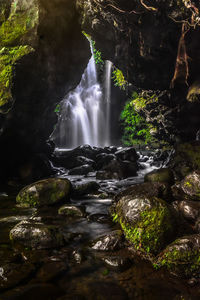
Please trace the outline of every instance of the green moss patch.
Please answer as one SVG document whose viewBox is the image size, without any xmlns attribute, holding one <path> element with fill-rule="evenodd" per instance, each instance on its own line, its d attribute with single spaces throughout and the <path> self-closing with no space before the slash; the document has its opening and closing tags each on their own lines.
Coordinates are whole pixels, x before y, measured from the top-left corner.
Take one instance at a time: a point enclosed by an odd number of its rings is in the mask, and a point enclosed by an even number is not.
<svg viewBox="0 0 200 300">
<path fill-rule="evenodd" d="M 179 276 L 187 278 L 199 274 L 200 268 L 200 249 L 199 245 L 200 241 L 200 235 L 191 235 L 178 239 L 168 246 L 160 256 L 158 259 L 157 264 L 158 267 L 164 267 L 168 269 L 172 273 Z"/>
<path fill-rule="evenodd" d="M 2 107 L 0 110 L 1 112 L 5 112 L 3 107 L 7 104 L 11 102 L 12 103 L 13 102 L 11 89 L 12 89 L 14 70 L 14 68 L 17 62 L 18 61 L 24 56 L 32 52 L 34 50 L 29 46 L 20 46 L 16 47 L 10 47 L 12 48 L 3 47 L 0 51 L 0 107 Z"/>
<path fill-rule="evenodd" d="M 128 201 L 123 200 L 118 203 L 113 214 L 113 220 L 119 222 L 124 232 L 126 237 L 133 245 L 136 249 L 141 251 L 147 254 L 150 253 L 156 255 L 163 249 L 166 244 L 172 237 L 174 233 L 174 224 L 172 215 L 166 203 L 162 200 L 155 197 L 150 199 L 139 199 L 139 198 Z M 134 201 L 140 203 L 135 205 Z M 126 207 L 124 208 L 124 206 L 128 206 L 128 210 Z M 135 213 L 136 208 L 138 211 Z M 127 203 L 122 203 L 124 201 Z"/>
</svg>

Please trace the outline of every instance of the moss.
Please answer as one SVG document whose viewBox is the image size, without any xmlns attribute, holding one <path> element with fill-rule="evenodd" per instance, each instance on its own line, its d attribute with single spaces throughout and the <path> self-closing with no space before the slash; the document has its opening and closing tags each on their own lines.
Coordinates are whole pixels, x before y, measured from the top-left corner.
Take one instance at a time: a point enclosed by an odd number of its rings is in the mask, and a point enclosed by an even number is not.
<svg viewBox="0 0 200 300">
<path fill-rule="evenodd" d="M 138 97 L 134 100 L 133 101 L 134 106 L 136 111 L 138 111 L 142 110 L 149 104 L 153 103 L 157 103 L 158 101 L 158 96 L 157 98 L 156 94 L 150 95 L 146 92 L 141 93 L 143 94 L 138 95 Z"/>
<path fill-rule="evenodd" d="M 168 234 L 173 232 L 173 228 L 171 220 L 171 214 L 168 208 L 162 200 L 155 198 L 153 199 L 156 203 L 155 207 L 146 210 L 140 213 L 140 216 L 136 224 L 129 224 L 126 219 L 115 213 L 112 215 L 115 222 L 119 222 L 124 232 L 127 239 L 134 245 L 135 249 L 139 250 L 146 253 L 157 254 L 159 253 L 166 241 L 165 239 L 169 238 Z"/>
<path fill-rule="evenodd" d="M 162 256 L 162 257 L 157 265 L 157 266 L 162 267 L 166 267 L 169 271 L 178 274 L 186 276 L 184 277 L 189 277 L 197 272 L 199 273 L 200 265 L 200 251 L 198 250 L 182 250 L 175 247 L 174 246 L 174 250 L 171 246 Z M 176 242 L 175 240 L 174 245 Z"/>
<path fill-rule="evenodd" d="M 34 50 L 29 46 L 19 46 L 17 47 L 13 47 L 9 48 L 3 47 L 0 51 L 0 107 L 4 106 L 9 103 L 13 101 L 12 96 L 12 92 L 11 92 L 13 80 L 14 68 L 17 62 L 18 61 L 24 56 L 28 54 Z M 0 111 L 3 112 L 2 109 Z"/>
<path fill-rule="evenodd" d="M 177 147 L 175 159 L 175 163 L 183 162 L 181 161 L 185 161 L 190 164 L 191 169 L 200 169 L 200 146 L 199 144 L 195 144 L 186 143 L 182 144 Z M 188 167 L 188 174 L 190 170 Z"/>
</svg>

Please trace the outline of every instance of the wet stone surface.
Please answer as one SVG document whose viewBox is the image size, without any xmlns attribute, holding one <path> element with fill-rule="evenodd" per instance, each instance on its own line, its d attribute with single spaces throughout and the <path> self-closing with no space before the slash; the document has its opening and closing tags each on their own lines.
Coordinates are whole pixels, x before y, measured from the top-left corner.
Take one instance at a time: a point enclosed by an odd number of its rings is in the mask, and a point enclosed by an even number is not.
<svg viewBox="0 0 200 300">
<path fill-rule="evenodd" d="M 87 175 L 68 175 L 67 171 L 58 177 L 70 179 L 73 186 L 84 185 L 85 190 L 80 192 L 79 197 L 72 197 L 69 202 L 60 203 L 53 206 L 46 206 L 39 208 L 20 208 L 16 206 L 15 198 L 19 191 L 7 192 L 8 196 L 0 196 L 0 300 L 42 300 L 46 299 L 51 300 L 79 299 L 90 300 L 103 299 L 152 300 L 179 300 L 188 299 L 195 300 L 200 298 L 200 286 L 197 278 L 191 279 L 189 284 L 188 279 L 184 281 L 172 276 L 163 269 L 155 270 L 150 263 L 136 256 L 129 244 L 121 249 L 121 238 L 123 241 L 123 235 L 116 234 L 120 227 L 111 221 L 109 211 L 112 204 L 114 195 L 132 185 L 143 182 L 145 172 L 154 170 L 150 165 L 150 155 L 140 161 L 143 166 L 138 172 L 140 176 L 127 178 L 122 180 L 96 180 L 96 173 L 92 172 Z M 35 228 L 40 224 L 44 228 L 58 228 L 63 239 L 62 243 L 58 243 L 51 248 L 41 249 L 33 249 L 32 244 L 28 244 L 27 238 L 20 244 L 11 242 L 9 238 L 10 231 L 20 222 L 24 222 Z M 58 210 L 64 204 L 84 211 L 84 215 L 74 218 L 58 214 Z M 153 184 L 153 188 L 149 189 L 149 184 L 145 184 L 146 189 L 155 195 L 165 195 L 165 184 Z M 91 160 L 95 158 L 90 148 L 84 149 L 80 148 L 76 150 L 79 156 L 84 156 Z M 118 149 L 106 149 L 108 155 L 114 154 Z M 89 186 L 93 186 L 95 190 L 88 190 L 88 182 L 96 182 Z M 97 250 L 92 249 L 91 245 L 96 245 Z M 99 156 L 100 150 L 95 149 Z M 86 159 L 81 159 L 84 164 Z M 31 238 L 32 243 L 35 240 Z M 87 195 L 83 194 L 88 191 Z"/>
</svg>

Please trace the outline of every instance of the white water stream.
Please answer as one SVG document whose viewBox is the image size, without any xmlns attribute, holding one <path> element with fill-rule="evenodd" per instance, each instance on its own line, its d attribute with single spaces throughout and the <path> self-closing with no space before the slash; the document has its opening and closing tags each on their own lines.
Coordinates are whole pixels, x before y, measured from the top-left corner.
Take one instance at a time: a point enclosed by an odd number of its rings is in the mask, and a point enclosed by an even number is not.
<svg viewBox="0 0 200 300">
<path fill-rule="evenodd" d="M 105 74 L 104 87 L 105 101 L 101 86 L 98 82 L 95 62 L 93 50 L 91 45 L 92 56 L 83 75 L 79 84 L 76 89 L 69 93 L 63 101 L 61 106 L 61 110 L 59 124 L 59 147 L 64 148 L 74 148 L 80 145 L 88 144 L 92 146 L 102 146 L 102 147 L 110 145 L 110 125 L 111 113 L 110 109 L 111 99 L 111 74 L 112 64 L 110 61 L 106 61 L 105 66 Z"/>
</svg>

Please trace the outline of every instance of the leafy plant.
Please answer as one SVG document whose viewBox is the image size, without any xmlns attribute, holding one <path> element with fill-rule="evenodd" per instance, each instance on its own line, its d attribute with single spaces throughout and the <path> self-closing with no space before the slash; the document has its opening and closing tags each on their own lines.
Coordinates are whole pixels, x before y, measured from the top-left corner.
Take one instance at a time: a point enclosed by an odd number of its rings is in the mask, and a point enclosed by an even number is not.
<svg viewBox="0 0 200 300">
<path fill-rule="evenodd" d="M 146 121 L 136 110 L 134 101 L 138 98 L 138 95 L 135 91 L 132 95 L 131 99 L 126 103 L 120 117 L 122 124 L 124 128 L 124 133 L 122 139 L 122 140 L 124 144 L 129 146 L 135 144 L 147 144 L 155 141 L 153 140 L 156 140 L 152 137 L 151 132 L 152 132 L 154 128 L 149 124 Z"/>
<path fill-rule="evenodd" d="M 121 89 L 125 90 L 128 83 L 125 79 L 123 74 L 122 71 L 116 68 L 115 68 L 112 73 L 112 78 L 114 81 L 114 85 L 119 87 Z"/>
</svg>

